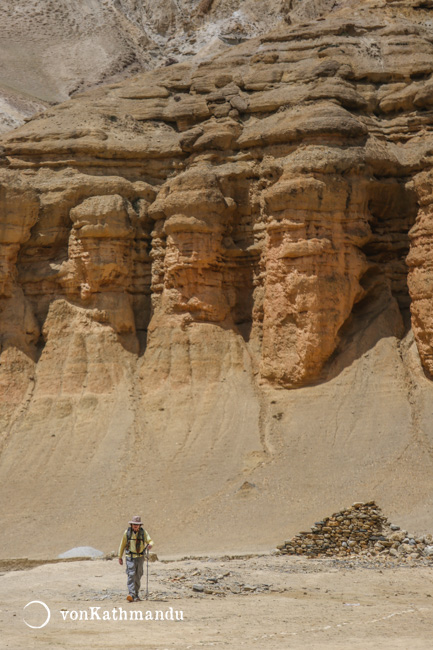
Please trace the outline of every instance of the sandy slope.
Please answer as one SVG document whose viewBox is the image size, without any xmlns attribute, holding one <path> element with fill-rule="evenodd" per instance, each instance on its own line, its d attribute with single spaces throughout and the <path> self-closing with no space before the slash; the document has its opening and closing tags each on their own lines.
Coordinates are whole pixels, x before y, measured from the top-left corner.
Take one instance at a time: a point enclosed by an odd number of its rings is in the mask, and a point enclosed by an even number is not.
<svg viewBox="0 0 433 650">
<path fill-rule="evenodd" d="M 72 547 L 90 545 L 109 553 L 117 547 L 118 532 L 133 513 L 141 513 L 161 552 L 188 554 L 193 552 L 267 550 L 321 518 L 355 501 L 375 499 L 390 519 L 413 532 L 425 533 L 433 531 L 431 500 L 432 488 L 431 385 L 422 373 L 414 344 L 409 339 L 401 344 L 391 337 L 378 340 L 377 344 L 331 380 L 318 386 L 291 391 L 258 389 L 251 381 L 251 375 L 233 365 L 226 375 L 209 380 L 207 364 L 184 387 L 169 385 L 147 386 L 145 417 L 134 418 L 134 387 L 126 381 L 122 389 L 99 405 L 84 397 L 73 413 L 62 410 L 62 401 L 34 400 L 3 450 L 0 468 L 5 487 L 0 497 L 3 516 L 2 557 L 52 557 Z M 25 536 L 16 536 L 16 517 L 33 532 L 31 545 Z M 90 417 L 96 407 L 105 415 L 96 421 Z"/>
</svg>

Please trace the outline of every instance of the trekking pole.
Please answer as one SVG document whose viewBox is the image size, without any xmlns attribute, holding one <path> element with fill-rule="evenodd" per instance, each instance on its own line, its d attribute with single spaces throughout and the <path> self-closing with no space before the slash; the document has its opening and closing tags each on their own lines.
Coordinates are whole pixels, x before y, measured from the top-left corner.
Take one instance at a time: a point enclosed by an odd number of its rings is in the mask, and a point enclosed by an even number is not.
<svg viewBox="0 0 433 650">
<path fill-rule="evenodd" d="M 146 600 L 148 600 L 148 586 L 149 568 L 149 549 L 147 546 L 146 550 L 147 566 L 146 585 Z"/>
</svg>

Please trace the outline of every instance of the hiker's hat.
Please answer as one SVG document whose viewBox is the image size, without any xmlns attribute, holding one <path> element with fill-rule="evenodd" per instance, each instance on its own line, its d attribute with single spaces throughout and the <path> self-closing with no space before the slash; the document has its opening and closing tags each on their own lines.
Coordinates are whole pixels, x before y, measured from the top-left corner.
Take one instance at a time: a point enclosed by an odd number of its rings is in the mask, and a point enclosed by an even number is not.
<svg viewBox="0 0 433 650">
<path fill-rule="evenodd" d="M 131 520 L 131 521 L 127 522 L 131 525 L 143 525 L 143 523 L 140 516 L 133 516 Z"/>
</svg>

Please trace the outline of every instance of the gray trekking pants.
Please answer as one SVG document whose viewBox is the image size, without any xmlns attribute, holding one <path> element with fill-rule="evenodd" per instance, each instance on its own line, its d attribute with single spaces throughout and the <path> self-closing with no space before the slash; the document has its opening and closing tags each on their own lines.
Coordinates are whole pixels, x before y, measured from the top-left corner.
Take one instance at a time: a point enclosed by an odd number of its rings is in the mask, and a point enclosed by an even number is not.
<svg viewBox="0 0 433 650">
<path fill-rule="evenodd" d="M 143 574 L 144 556 L 132 557 L 126 555 L 126 562 L 127 584 L 128 591 L 131 596 L 135 597 L 139 595 L 139 592 L 141 580 Z"/>
</svg>

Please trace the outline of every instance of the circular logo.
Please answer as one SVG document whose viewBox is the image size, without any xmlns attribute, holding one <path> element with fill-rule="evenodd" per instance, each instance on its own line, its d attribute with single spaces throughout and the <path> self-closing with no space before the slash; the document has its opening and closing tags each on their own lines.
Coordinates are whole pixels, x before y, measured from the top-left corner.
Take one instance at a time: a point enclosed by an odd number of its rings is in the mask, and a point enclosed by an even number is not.
<svg viewBox="0 0 433 650">
<path fill-rule="evenodd" d="M 45 621 L 40 625 L 36 626 L 30 624 L 24 619 L 25 624 L 29 627 L 35 629 L 39 629 L 45 627 L 48 623 L 50 619 L 51 613 L 49 608 L 44 602 L 35 600 L 30 602 L 25 605 L 24 609 L 25 609 L 31 605 L 36 604 L 42 605 L 45 609 L 47 613 L 47 617 Z"/>
</svg>

